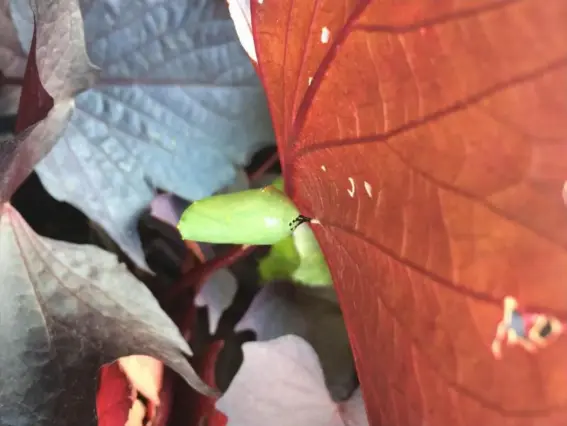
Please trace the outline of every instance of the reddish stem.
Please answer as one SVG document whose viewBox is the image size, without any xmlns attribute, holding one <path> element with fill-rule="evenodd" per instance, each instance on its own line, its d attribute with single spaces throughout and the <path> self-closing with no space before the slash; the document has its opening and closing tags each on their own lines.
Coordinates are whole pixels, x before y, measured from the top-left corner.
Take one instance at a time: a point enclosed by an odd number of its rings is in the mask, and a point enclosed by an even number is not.
<svg viewBox="0 0 567 426">
<path fill-rule="evenodd" d="M 178 379 L 175 373 L 166 368 L 164 372 L 163 380 L 160 392 L 160 404 L 157 410 L 154 418 L 152 424 L 156 426 L 167 426 L 173 403 L 173 389 L 175 381 Z"/>
<path fill-rule="evenodd" d="M 174 412 L 168 425 L 173 426 L 195 426 L 199 425 L 216 426 L 226 426 L 227 422 L 227 418 L 215 409 L 216 398 L 207 397 L 203 395 L 198 394 L 187 386 L 182 380 L 178 379 L 175 383 L 175 395 Z M 221 340 L 216 340 L 208 343 L 207 348 L 193 360 L 194 367 L 205 383 L 212 387 L 216 388 L 216 383 L 215 370 L 218 356 L 225 342 Z"/>
<path fill-rule="evenodd" d="M 175 315 L 177 324 L 184 338 L 188 341 L 196 319 L 196 309 L 194 303 L 194 298 L 208 277 L 218 269 L 227 267 L 253 252 L 256 247 L 244 245 L 231 247 L 224 255 L 202 262 L 202 252 L 195 249 L 195 245 L 186 242 L 189 252 L 196 255 L 196 262 L 187 272 L 183 271 L 182 277 L 165 296 L 163 300 L 164 306 L 169 307 L 174 306 L 175 302 L 181 300 L 185 306 L 181 311 L 179 315 Z M 177 398 L 179 397 L 178 390 L 183 396 L 187 392 L 191 392 L 183 385 L 175 381 L 170 377 L 165 376 L 162 389 L 165 406 L 157 412 L 156 426 L 164 426 L 170 423 L 172 419 L 175 423 L 176 416 L 171 414 L 173 407 L 172 403 L 173 395 Z M 198 399 L 198 411 L 203 417 L 203 421 L 211 425 L 226 426 L 227 418 L 221 413 L 214 409 L 214 399 L 209 399 L 199 394 Z M 214 364 L 222 346 L 222 342 L 215 342 L 209 348 L 208 353 L 203 354 L 199 363 L 199 370 L 205 369 L 204 379 L 210 386 L 215 387 L 214 378 Z"/>
<path fill-rule="evenodd" d="M 196 320 L 197 309 L 194 303 L 194 298 L 197 293 L 191 292 L 191 296 L 187 297 L 188 301 L 186 308 L 180 312 L 179 320 L 177 322 L 178 327 L 182 335 L 186 341 L 190 342 L 191 333 L 194 327 Z"/>
<path fill-rule="evenodd" d="M 275 164 L 276 164 L 279 159 L 279 156 L 277 151 L 276 151 L 256 170 L 248 175 L 249 181 L 251 182 L 256 180 L 260 178 Z"/>
<path fill-rule="evenodd" d="M 215 366 L 219 355 L 224 346 L 224 340 L 217 340 L 210 343 L 208 350 L 202 360 L 201 370 L 203 373 L 203 380 L 210 386 L 217 387 L 215 372 Z"/>
<path fill-rule="evenodd" d="M 176 300 L 191 288 L 196 294 L 209 276 L 218 269 L 230 266 L 238 260 L 246 256 L 255 250 L 255 246 L 241 245 L 243 246 L 235 246 L 230 249 L 223 256 L 218 256 L 203 263 L 195 265 L 191 270 L 184 274 L 178 284 L 174 286 L 165 298 L 165 303 L 168 304 Z"/>
<path fill-rule="evenodd" d="M 176 322 L 184 338 L 188 341 L 196 319 L 196 309 L 194 303 L 194 297 L 208 277 L 216 270 L 229 266 L 241 258 L 249 254 L 254 250 L 256 246 L 233 246 L 222 256 L 218 256 L 205 262 L 196 264 L 189 271 L 184 273 L 182 277 L 166 296 L 165 300 L 166 306 L 171 306 L 177 300 L 183 300 L 185 306 L 177 318 Z M 226 426 L 227 420 L 225 416 L 214 408 L 215 400 L 201 395 L 196 395 L 183 384 L 178 381 L 174 383 L 164 378 L 165 395 L 169 397 L 166 403 L 170 404 L 174 392 L 177 398 L 184 397 L 197 398 L 197 404 L 195 414 L 199 415 L 192 424 L 196 424 L 202 419 L 206 424 L 222 426 Z M 213 387 L 216 387 L 214 376 L 214 366 L 219 353 L 223 345 L 223 341 L 216 341 L 210 345 L 207 352 L 198 357 L 196 367 L 201 374 L 206 383 Z M 167 405 L 156 422 L 157 426 L 163 426 L 176 421 L 177 417 L 171 413 L 172 405 Z"/>
<path fill-rule="evenodd" d="M 217 388 L 215 369 L 219 354 L 224 346 L 224 341 L 217 340 L 210 343 L 208 349 L 201 357 L 198 363 L 199 367 L 199 371 L 205 383 L 212 387 Z M 215 404 L 216 400 L 202 395 L 198 395 L 198 401 L 195 418 L 193 424 L 197 425 L 202 421 L 211 426 L 216 425 L 226 425 L 227 419 L 223 414 L 216 411 Z"/>
</svg>

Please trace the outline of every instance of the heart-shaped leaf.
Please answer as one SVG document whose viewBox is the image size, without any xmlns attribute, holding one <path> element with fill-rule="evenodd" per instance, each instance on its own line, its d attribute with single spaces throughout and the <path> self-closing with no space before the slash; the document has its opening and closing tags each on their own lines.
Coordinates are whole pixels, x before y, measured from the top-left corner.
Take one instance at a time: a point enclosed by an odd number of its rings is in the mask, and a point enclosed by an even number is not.
<svg viewBox="0 0 567 426">
<path fill-rule="evenodd" d="M 21 47 L 15 27 L 12 21 L 12 16 L 10 8 L 11 0 L 0 0 L 0 32 L 1 36 L 0 41 L 0 70 L 5 77 L 20 77 L 24 74 L 26 59 L 26 55 Z"/>
<path fill-rule="evenodd" d="M 39 426 L 94 425 L 95 396 L 97 371 L 101 365 L 127 355 L 140 354 L 162 360 L 199 391 L 209 393 L 210 389 L 201 381 L 187 361 L 186 356 L 191 354 L 189 347 L 170 318 L 163 312 L 147 288 L 133 277 L 122 264 L 117 263 L 116 257 L 94 246 L 73 244 L 44 238 L 36 235 L 9 204 L 4 204 L 0 213 L 0 245 L 2 249 L 0 343 L 3 349 L 0 353 L 0 382 L 4 386 L 0 396 L 0 417 L 2 425 L 31 424 Z"/>
<path fill-rule="evenodd" d="M 73 204 L 102 226 L 127 254 L 141 266 L 146 266 L 136 228 L 139 213 L 151 202 L 157 188 L 167 190 L 187 199 L 194 200 L 210 195 L 233 181 L 240 166 L 245 165 L 254 152 L 274 139 L 264 94 L 249 59 L 240 46 L 225 3 L 206 0 L 148 0 L 132 2 L 127 0 L 81 0 L 87 48 L 91 60 L 102 69 L 101 81 L 97 87 L 77 97 L 77 109 L 60 141 L 50 155 L 35 168 L 42 182 L 53 197 Z M 21 23 L 18 27 L 23 33 L 32 30 Z"/>
<path fill-rule="evenodd" d="M 562 0 L 488 1 L 349 0 L 338 5 L 331 0 L 252 1 L 252 19 L 259 69 L 268 94 L 287 190 L 302 214 L 320 220 L 321 226 L 312 226 L 330 267 L 348 327 L 371 424 L 392 426 L 421 425 L 563 425 L 567 418 L 567 342 L 564 336 L 532 355 L 517 348 L 507 349 L 501 362 L 492 357 L 490 346 L 502 314 L 502 299 L 511 294 L 527 311 L 567 318 L 567 211 L 561 194 L 567 175 L 567 42 L 567 2 Z"/>
</svg>

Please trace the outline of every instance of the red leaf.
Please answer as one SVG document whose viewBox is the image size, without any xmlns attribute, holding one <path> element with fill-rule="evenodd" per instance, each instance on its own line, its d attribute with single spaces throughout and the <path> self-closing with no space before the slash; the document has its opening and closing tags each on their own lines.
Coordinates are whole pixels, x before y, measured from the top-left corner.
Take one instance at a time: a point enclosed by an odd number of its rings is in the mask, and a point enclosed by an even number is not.
<svg viewBox="0 0 567 426">
<path fill-rule="evenodd" d="M 313 226 L 331 269 L 347 322 L 371 424 L 392 426 L 435 425 L 565 425 L 567 418 L 567 340 L 565 336 L 534 355 L 517 348 L 506 348 L 501 362 L 491 356 L 490 345 L 502 313 L 502 300 L 511 294 L 528 310 L 567 319 L 567 212 L 561 192 L 567 176 L 567 85 L 566 2 L 561 0 L 490 1 L 347 0 L 338 4 L 332 0 L 252 1 L 253 23 L 260 72 L 268 94 L 283 165 L 286 187 L 303 214 L 320 220 L 321 226 Z"/>
<path fill-rule="evenodd" d="M 124 426 L 128 419 L 128 415 L 134 401 L 134 394 L 127 378 L 117 362 L 104 366 L 100 369 L 99 382 L 99 389 L 96 402 L 98 421 L 98 426 Z"/>
<path fill-rule="evenodd" d="M 52 96 L 46 91 L 41 82 L 36 57 L 37 32 L 34 28 L 34 32 L 24 76 L 24 82 L 21 94 L 16 123 L 16 132 L 18 133 L 45 118 L 55 103 Z"/>
</svg>

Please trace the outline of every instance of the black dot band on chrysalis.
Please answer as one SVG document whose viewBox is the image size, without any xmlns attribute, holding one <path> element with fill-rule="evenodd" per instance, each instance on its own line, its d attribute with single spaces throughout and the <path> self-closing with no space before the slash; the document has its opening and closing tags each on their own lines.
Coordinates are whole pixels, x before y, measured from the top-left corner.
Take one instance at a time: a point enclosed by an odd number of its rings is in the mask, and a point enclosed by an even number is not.
<svg viewBox="0 0 567 426">
<path fill-rule="evenodd" d="M 312 219 L 302 215 L 299 215 L 299 216 L 289 223 L 290 230 L 293 232 L 301 224 L 310 222 Z"/>
</svg>

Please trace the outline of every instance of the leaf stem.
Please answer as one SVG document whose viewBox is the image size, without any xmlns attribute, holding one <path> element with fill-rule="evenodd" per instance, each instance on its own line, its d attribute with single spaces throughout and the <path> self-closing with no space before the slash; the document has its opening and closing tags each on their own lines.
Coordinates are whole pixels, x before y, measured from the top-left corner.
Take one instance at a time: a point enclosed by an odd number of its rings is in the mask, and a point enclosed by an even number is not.
<svg viewBox="0 0 567 426">
<path fill-rule="evenodd" d="M 175 320 L 183 336 L 188 342 L 196 319 L 196 308 L 194 302 L 194 297 L 209 276 L 218 269 L 230 266 L 238 260 L 248 255 L 254 251 L 256 246 L 243 245 L 231 247 L 224 255 L 215 257 L 207 261 L 197 264 L 191 269 L 183 274 L 178 282 L 164 298 L 165 306 L 171 306 L 177 299 L 186 298 L 183 303 L 186 307 Z M 158 420 L 157 425 L 164 426 L 170 423 L 172 412 L 176 407 L 174 395 L 184 395 L 188 391 L 185 385 L 180 385 L 179 380 L 175 381 L 170 377 L 164 377 L 164 395 L 167 399 L 167 405 Z M 214 364 L 224 342 L 214 342 L 206 353 L 197 358 L 197 366 L 210 386 L 216 387 L 214 376 Z M 198 394 L 198 412 L 207 416 L 224 416 L 220 413 L 216 412 L 213 400 Z"/>
<path fill-rule="evenodd" d="M 157 408 L 155 417 L 152 422 L 155 426 L 167 426 L 173 406 L 174 383 L 180 379 L 170 370 L 165 367 L 162 385 L 160 392 L 160 404 Z"/>
<path fill-rule="evenodd" d="M 189 290 L 194 290 L 196 294 L 209 276 L 217 270 L 231 265 L 240 259 L 248 255 L 254 251 L 256 246 L 243 245 L 241 246 L 235 246 L 231 248 L 223 256 L 218 256 L 203 263 L 198 264 L 183 275 L 180 280 L 165 297 L 165 303 L 168 304 L 173 302 Z"/>
<path fill-rule="evenodd" d="M 213 83 L 207 81 L 189 80 L 186 78 L 180 78 L 176 79 L 172 78 L 143 78 L 145 77 L 135 78 L 107 77 L 103 77 L 96 82 L 96 87 L 113 86 L 127 86 L 129 87 L 134 85 L 153 86 L 183 86 L 184 88 L 193 87 L 201 89 L 216 89 L 224 87 L 234 87 L 227 84 Z M 238 87 L 247 87 L 242 85 L 241 85 Z"/>
<path fill-rule="evenodd" d="M 252 182 L 260 178 L 279 160 L 279 156 L 277 150 L 256 170 L 248 175 L 249 182 Z"/>
</svg>

